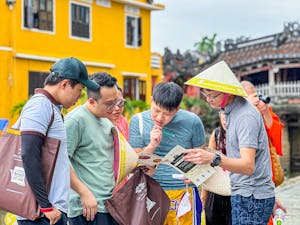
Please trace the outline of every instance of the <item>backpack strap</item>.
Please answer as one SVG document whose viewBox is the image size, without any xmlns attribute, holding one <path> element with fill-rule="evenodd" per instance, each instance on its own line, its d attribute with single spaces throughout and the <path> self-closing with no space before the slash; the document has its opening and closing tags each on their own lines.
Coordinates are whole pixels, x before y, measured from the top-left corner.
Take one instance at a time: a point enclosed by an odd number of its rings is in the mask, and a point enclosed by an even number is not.
<svg viewBox="0 0 300 225">
<path fill-rule="evenodd" d="M 143 135 L 143 121 L 142 114 L 140 113 L 137 114 L 139 121 L 139 133 L 142 138 Z"/>
</svg>

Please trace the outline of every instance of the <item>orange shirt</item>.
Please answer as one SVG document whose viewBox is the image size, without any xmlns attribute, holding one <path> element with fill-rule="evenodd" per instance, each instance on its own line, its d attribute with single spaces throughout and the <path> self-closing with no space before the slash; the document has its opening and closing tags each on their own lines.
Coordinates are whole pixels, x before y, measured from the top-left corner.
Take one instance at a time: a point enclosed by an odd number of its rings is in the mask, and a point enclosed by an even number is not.
<svg viewBox="0 0 300 225">
<path fill-rule="evenodd" d="M 280 121 L 279 117 L 273 112 L 271 107 L 269 107 L 269 110 L 272 116 L 273 120 L 273 122 L 270 128 L 268 128 L 265 126 L 267 133 L 267 134 L 273 145 L 276 149 L 278 155 L 282 156 L 283 155 L 282 148 L 282 131 L 284 126 Z"/>
</svg>

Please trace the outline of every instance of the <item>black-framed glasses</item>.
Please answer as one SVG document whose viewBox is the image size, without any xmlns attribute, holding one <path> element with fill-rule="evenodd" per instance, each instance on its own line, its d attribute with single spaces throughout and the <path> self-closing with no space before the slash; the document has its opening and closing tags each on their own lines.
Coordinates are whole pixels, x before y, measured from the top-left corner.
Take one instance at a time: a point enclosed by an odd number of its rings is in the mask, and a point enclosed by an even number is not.
<svg viewBox="0 0 300 225">
<path fill-rule="evenodd" d="M 113 111 L 116 106 L 121 107 L 123 107 L 125 104 L 126 100 L 124 99 L 119 99 L 114 102 L 110 103 L 104 103 L 106 106 L 106 110 L 109 111 Z"/>
<path fill-rule="evenodd" d="M 217 94 L 213 96 L 211 94 L 207 94 L 202 91 L 200 91 L 201 95 L 206 99 L 212 99 L 210 100 L 215 101 L 216 98 L 222 94 L 222 92 L 220 92 Z"/>
</svg>

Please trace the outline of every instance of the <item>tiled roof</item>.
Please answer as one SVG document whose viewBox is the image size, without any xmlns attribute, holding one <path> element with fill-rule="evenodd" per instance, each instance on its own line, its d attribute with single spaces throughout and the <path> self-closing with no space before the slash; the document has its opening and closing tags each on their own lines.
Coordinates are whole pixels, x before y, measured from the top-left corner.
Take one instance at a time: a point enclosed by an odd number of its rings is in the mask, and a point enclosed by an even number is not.
<svg viewBox="0 0 300 225">
<path fill-rule="evenodd" d="M 273 35 L 268 36 L 256 39 L 244 41 L 245 42 L 235 43 L 231 42 L 227 47 L 227 49 L 217 54 L 209 61 L 203 64 L 198 67 L 198 71 L 205 69 L 211 65 L 223 60 L 229 64 L 232 69 L 239 69 L 245 66 L 256 64 L 263 64 L 267 62 L 281 61 L 285 63 L 287 60 L 289 64 L 294 61 L 300 62 L 300 32 L 296 30 L 298 32 L 291 31 L 287 31 Z"/>
</svg>

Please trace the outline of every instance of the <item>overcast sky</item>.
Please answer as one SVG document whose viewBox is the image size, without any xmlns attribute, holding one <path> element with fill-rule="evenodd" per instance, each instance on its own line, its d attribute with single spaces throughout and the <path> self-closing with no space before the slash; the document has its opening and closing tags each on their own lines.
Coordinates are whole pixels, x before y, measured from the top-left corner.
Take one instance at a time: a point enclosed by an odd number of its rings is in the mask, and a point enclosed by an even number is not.
<svg viewBox="0 0 300 225">
<path fill-rule="evenodd" d="M 285 22 L 292 22 L 296 21 L 300 22 L 300 0 L 252 0 L 248 1 L 244 0 L 154 0 L 154 3 L 159 3 L 165 5 L 165 10 L 152 12 L 151 21 L 151 51 L 163 54 L 165 46 L 173 52 L 180 48 L 181 54 L 188 49 L 194 49 L 194 43 L 199 41 L 207 34 L 210 38 L 215 32 L 217 35 L 217 41 L 223 41 L 228 38 L 236 38 L 242 36 L 256 38 L 277 33 L 282 31 Z"/>
</svg>

